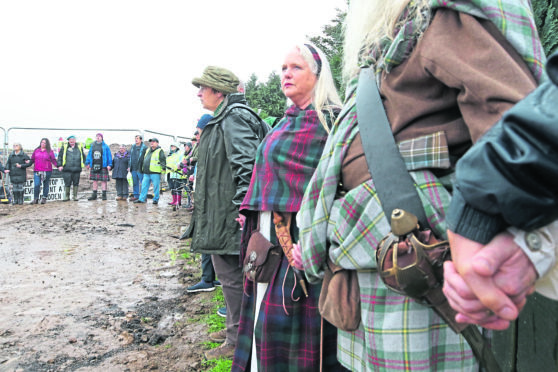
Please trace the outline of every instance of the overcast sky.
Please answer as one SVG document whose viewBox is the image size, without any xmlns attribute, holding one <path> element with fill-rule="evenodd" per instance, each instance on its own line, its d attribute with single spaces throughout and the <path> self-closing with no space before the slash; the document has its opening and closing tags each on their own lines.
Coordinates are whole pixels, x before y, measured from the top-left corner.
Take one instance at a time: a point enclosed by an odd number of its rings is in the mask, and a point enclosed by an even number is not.
<svg viewBox="0 0 558 372">
<path fill-rule="evenodd" d="M 229 68 L 242 79 L 247 79 L 254 72 L 264 82 L 273 70 L 279 72 L 286 50 L 295 43 L 303 40 L 306 35 L 315 36 L 334 18 L 337 8 L 346 9 L 346 0 L 249 0 L 183 1 L 99 0 L 91 1 L 69 0 L 30 1 L 0 0 L 0 127 L 7 128 L 15 126 L 89 128 L 139 128 L 190 136 L 202 110 L 194 88 L 190 83 L 193 77 L 200 76 L 206 65 L 218 65 Z"/>
</svg>

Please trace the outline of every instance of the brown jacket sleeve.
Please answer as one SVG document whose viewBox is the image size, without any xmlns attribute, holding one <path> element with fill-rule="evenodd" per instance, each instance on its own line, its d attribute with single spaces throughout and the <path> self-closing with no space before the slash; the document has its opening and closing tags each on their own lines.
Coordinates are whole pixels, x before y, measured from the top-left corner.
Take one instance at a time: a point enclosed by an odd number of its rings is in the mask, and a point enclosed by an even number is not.
<svg viewBox="0 0 558 372">
<path fill-rule="evenodd" d="M 536 82 L 524 61 L 491 21 L 479 19 L 469 15 L 448 10 L 439 10 L 436 15 L 438 19 L 434 29 L 429 29 L 429 41 L 420 51 L 420 58 L 425 69 L 447 86 L 458 90 L 457 102 L 465 123 L 469 129 L 471 138 L 475 141 L 499 120 L 502 114 L 536 88 Z"/>
</svg>

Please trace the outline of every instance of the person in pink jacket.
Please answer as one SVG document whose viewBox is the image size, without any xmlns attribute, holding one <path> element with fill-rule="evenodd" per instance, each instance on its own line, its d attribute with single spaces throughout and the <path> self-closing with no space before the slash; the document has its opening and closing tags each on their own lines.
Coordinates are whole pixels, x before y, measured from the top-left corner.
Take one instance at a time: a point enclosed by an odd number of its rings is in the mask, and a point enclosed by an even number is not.
<svg viewBox="0 0 558 372">
<path fill-rule="evenodd" d="M 49 185 L 53 167 L 57 166 L 55 155 L 51 148 L 50 141 L 46 138 L 42 138 L 39 146 L 34 151 L 31 157 L 31 164 L 34 164 L 34 199 L 33 204 L 38 204 L 39 200 L 41 184 L 43 185 L 43 195 L 40 203 L 45 204 L 48 197 L 49 189 Z"/>
</svg>

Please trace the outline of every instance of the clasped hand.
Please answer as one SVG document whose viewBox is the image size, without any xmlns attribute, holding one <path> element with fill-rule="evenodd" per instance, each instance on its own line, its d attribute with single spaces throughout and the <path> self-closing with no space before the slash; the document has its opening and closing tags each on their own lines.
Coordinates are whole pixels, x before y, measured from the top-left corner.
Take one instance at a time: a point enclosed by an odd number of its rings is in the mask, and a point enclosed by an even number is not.
<svg viewBox="0 0 558 372">
<path fill-rule="evenodd" d="M 519 246 L 515 243 L 512 235 L 507 232 L 499 234 L 485 246 L 449 231 L 448 232 L 452 255 L 452 261 L 447 261 L 444 265 L 444 283 L 443 290 L 450 304 L 458 313 L 456 320 L 460 322 L 477 324 L 489 329 L 500 330 L 506 329 L 511 321 L 516 319 L 526 302 L 528 295 L 534 292 L 534 285 L 537 278 L 537 273 L 534 266 Z"/>
</svg>

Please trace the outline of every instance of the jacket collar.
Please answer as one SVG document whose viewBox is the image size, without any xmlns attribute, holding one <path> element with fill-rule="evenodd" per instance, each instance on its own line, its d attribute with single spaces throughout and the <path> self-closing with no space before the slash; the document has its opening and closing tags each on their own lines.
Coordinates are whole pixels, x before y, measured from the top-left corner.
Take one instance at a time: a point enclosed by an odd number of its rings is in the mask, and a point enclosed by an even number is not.
<svg viewBox="0 0 558 372">
<path fill-rule="evenodd" d="M 220 111 L 214 118 L 209 121 L 207 125 L 215 124 L 220 121 L 224 119 L 227 109 L 230 105 L 238 103 L 244 104 L 248 103 L 246 101 L 245 95 L 242 93 L 233 93 L 228 95 L 227 95 L 224 101 L 223 107 Z"/>
</svg>

